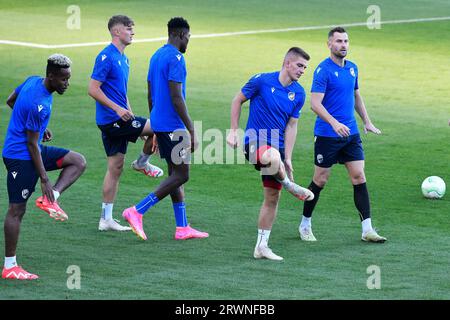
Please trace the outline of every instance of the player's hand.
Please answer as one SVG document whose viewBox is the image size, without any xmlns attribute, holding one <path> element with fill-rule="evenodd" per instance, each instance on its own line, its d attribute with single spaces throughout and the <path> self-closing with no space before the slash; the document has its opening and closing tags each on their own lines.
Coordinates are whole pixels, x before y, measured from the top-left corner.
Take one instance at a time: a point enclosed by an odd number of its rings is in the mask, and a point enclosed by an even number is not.
<svg viewBox="0 0 450 320">
<path fill-rule="evenodd" d="M 41 179 L 41 185 L 42 195 L 45 197 L 52 203 L 55 201 L 53 191 L 52 185 L 51 183 L 48 179 L 44 180 Z"/>
<path fill-rule="evenodd" d="M 154 134 L 152 139 L 153 139 L 151 151 L 153 152 L 151 153 L 157 153 L 159 152 L 159 148 L 157 138 L 155 134 Z"/>
<path fill-rule="evenodd" d="M 124 121 L 128 121 L 135 118 L 134 114 L 130 111 L 126 109 L 122 108 L 118 108 L 120 109 L 116 112 L 120 118 Z"/>
<path fill-rule="evenodd" d="M 345 125 L 339 122 L 336 123 L 336 124 L 332 126 L 334 131 L 341 137 L 348 137 L 350 134 L 350 129 Z"/>
<path fill-rule="evenodd" d="M 284 161 L 286 173 L 289 179 L 293 182 L 294 182 L 293 171 L 294 171 L 291 160 L 289 159 L 285 159 L 285 161 Z"/>
<path fill-rule="evenodd" d="M 374 126 L 370 121 L 369 123 L 365 124 L 364 128 L 364 132 L 366 135 L 369 131 L 370 132 L 374 133 L 378 135 L 381 134 L 381 130 L 380 130 Z"/>
<path fill-rule="evenodd" d="M 198 147 L 198 142 L 197 137 L 195 133 L 195 131 L 189 131 L 190 137 L 190 144 L 191 144 L 190 148 L 190 152 L 193 153 Z"/>
<path fill-rule="evenodd" d="M 226 140 L 228 145 L 233 148 L 235 149 L 236 148 L 239 146 L 239 141 L 238 137 L 237 130 L 233 129 L 231 129 L 228 135 Z"/>
<path fill-rule="evenodd" d="M 52 140 L 53 139 L 53 135 L 50 129 L 47 128 L 44 133 L 43 137 L 42 142 L 47 142 Z"/>
</svg>

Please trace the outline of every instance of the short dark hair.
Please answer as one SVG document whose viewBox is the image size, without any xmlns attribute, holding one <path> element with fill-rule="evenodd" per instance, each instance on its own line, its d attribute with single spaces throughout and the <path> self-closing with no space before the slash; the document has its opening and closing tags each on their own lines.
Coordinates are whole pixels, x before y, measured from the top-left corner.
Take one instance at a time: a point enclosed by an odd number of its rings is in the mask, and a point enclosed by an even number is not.
<svg viewBox="0 0 450 320">
<path fill-rule="evenodd" d="M 110 18 L 108 24 L 108 28 L 111 32 L 111 30 L 115 25 L 120 24 L 125 25 L 123 26 L 129 27 L 134 25 L 134 21 L 130 18 L 128 16 L 122 15 L 115 15 Z"/>
<path fill-rule="evenodd" d="M 170 19 L 167 25 L 168 29 L 168 34 L 177 34 L 184 29 L 190 30 L 190 27 L 188 22 L 182 17 L 174 17 Z"/>
<path fill-rule="evenodd" d="M 332 29 L 331 29 L 328 34 L 328 38 L 332 37 L 336 32 L 339 33 L 347 33 L 345 29 L 342 27 L 336 27 Z"/>
<path fill-rule="evenodd" d="M 49 56 L 47 60 L 46 76 L 48 76 L 50 73 L 55 74 L 59 72 L 62 69 L 70 68 L 72 62 L 71 61 L 68 57 L 61 54 L 54 54 L 50 56 Z"/>
<path fill-rule="evenodd" d="M 308 53 L 307 53 L 302 49 L 298 47 L 291 47 L 286 54 L 286 55 L 293 54 L 303 57 L 305 60 L 309 61 L 310 59 L 310 57 Z"/>
</svg>

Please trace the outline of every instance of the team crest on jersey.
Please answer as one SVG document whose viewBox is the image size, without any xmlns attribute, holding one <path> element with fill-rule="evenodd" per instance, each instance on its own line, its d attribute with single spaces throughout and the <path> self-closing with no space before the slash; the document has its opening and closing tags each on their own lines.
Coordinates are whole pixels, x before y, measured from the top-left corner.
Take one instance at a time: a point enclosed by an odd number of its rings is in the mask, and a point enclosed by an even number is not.
<svg viewBox="0 0 450 320">
<path fill-rule="evenodd" d="M 135 120 L 133 121 L 132 122 L 132 126 L 135 128 L 139 128 L 141 127 L 141 123 L 139 121 Z"/>
<path fill-rule="evenodd" d="M 23 199 L 27 199 L 29 195 L 29 190 L 27 189 L 23 189 L 21 194 L 22 194 Z"/>
<path fill-rule="evenodd" d="M 182 148 L 179 152 L 179 154 L 180 158 L 185 159 L 187 155 L 187 151 L 186 148 Z"/>
<path fill-rule="evenodd" d="M 293 92 L 289 92 L 288 95 L 288 97 L 290 101 L 294 101 L 295 97 L 295 93 Z"/>
<path fill-rule="evenodd" d="M 323 161 L 323 155 L 322 154 L 318 154 L 317 157 L 317 161 L 320 165 Z"/>
<path fill-rule="evenodd" d="M 353 77 L 355 77 L 355 73 L 354 68 L 350 68 L 350 72 Z"/>
</svg>

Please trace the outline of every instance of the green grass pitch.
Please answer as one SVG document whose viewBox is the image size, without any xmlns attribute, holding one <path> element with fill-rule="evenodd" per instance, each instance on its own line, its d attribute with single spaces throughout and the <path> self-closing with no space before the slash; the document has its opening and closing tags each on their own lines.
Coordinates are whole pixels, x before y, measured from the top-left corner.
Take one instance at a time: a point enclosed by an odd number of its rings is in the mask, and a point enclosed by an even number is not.
<svg viewBox="0 0 450 320">
<path fill-rule="evenodd" d="M 353 203 L 352 187 L 343 166 L 335 166 L 313 216 L 313 227 L 318 243 L 307 243 L 300 241 L 297 229 L 303 205 L 284 192 L 270 242 L 274 251 L 285 258 L 285 262 L 257 261 L 252 256 L 257 234 L 256 227 L 262 196 L 259 176 L 250 165 L 192 165 L 191 179 L 185 187 L 188 217 L 192 225 L 210 233 L 210 239 L 177 242 L 173 240 L 175 225 L 171 204 L 168 198 L 150 210 L 143 220 L 149 239 L 144 243 L 130 233 L 100 233 L 97 229 L 101 203 L 101 191 L 106 162 L 99 132 L 95 124 L 95 104 L 86 92 L 95 57 L 103 46 L 46 49 L 0 44 L 0 147 L 4 142 L 4 137 L 11 112 L 4 102 L 11 91 L 29 75 L 44 75 L 46 57 L 58 51 L 73 59 L 71 86 L 64 96 L 55 96 L 50 127 L 55 135 L 52 144 L 84 153 L 88 162 L 88 170 L 61 198 L 61 205 L 69 215 L 69 221 L 61 223 L 51 220 L 33 204 L 40 191 L 38 183 L 23 221 L 17 254 L 18 262 L 31 272 L 39 273 L 40 280 L 32 282 L 0 281 L 0 299 L 380 299 L 450 299 L 448 264 L 450 260 L 450 193 L 438 201 L 425 200 L 419 186 L 425 177 L 435 175 L 442 177 L 450 188 L 450 92 L 448 88 L 450 81 L 450 20 L 428 22 L 388 24 L 372 31 L 365 26 L 349 27 L 350 49 L 348 58 L 356 62 L 360 71 L 360 88 L 373 123 L 384 132 L 381 136 L 363 135 L 366 158 L 366 170 L 374 225 L 389 241 L 382 245 L 361 243 L 359 218 Z M 47 44 L 68 44 L 111 40 L 105 26 L 110 16 L 121 12 L 135 19 L 135 39 L 166 37 L 166 22 L 173 16 L 184 16 L 190 22 L 192 35 L 361 22 L 367 21 L 369 1 L 255 1 L 156 1 L 0 1 L 0 39 Z M 203 130 L 217 128 L 224 134 L 229 125 L 230 102 L 234 95 L 253 74 L 278 70 L 285 52 L 292 46 L 300 46 L 312 56 L 309 67 L 300 82 L 309 94 L 313 70 L 329 53 L 326 44 L 327 29 L 205 38 L 192 38 L 185 56 L 188 70 L 187 103 L 192 119 L 202 122 Z M 149 58 L 165 41 L 132 44 L 125 50 L 130 60 L 129 98 L 136 115 L 148 116 L 146 104 L 146 78 Z M 442 0 L 419 0 L 397 1 L 379 0 L 382 21 L 450 16 L 450 2 Z M 313 137 L 314 113 L 309 109 L 309 95 L 300 120 L 293 160 L 297 182 L 308 184 L 313 174 Z M 115 216 L 154 189 L 161 180 L 147 179 L 128 168 L 143 144 L 130 145 L 115 207 Z M 77 4 L 81 10 L 81 30 L 67 30 L 67 6 Z M 72 265 L 80 266 L 82 289 L 68 290 L 66 269 Z M 380 266 L 382 288 L 369 290 L 367 268 L 372 265 Z M 0 171 L 0 207 L 2 223 L 7 209 L 6 170 Z M 240 125 L 244 128 L 248 108 L 244 108 Z M 166 169 L 166 165 L 155 156 L 152 161 Z M 3 251 L 4 239 L 2 234 L 0 244 Z"/>
</svg>

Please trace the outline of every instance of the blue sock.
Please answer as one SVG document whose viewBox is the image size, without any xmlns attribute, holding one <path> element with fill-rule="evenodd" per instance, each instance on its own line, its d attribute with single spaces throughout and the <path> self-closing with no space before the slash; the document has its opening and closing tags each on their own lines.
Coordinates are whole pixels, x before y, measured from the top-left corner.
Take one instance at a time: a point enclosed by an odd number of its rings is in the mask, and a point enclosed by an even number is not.
<svg viewBox="0 0 450 320">
<path fill-rule="evenodd" d="M 178 227 L 186 227 L 188 224 L 186 214 L 186 209 L 185 204 L 184 202 L 181 202 L 177 203 L 173 203 L 174 215 L 175 215 L 176 225 Z"/>
<path fill-rule="evenodd" d="M 160 201 L 154 193 L 151 193 L 140 202 L 135 206 L 138 213 L 143 214 L 141 215 L 145 214 L 145 212 L 157 203 Z"/>
</svg>

